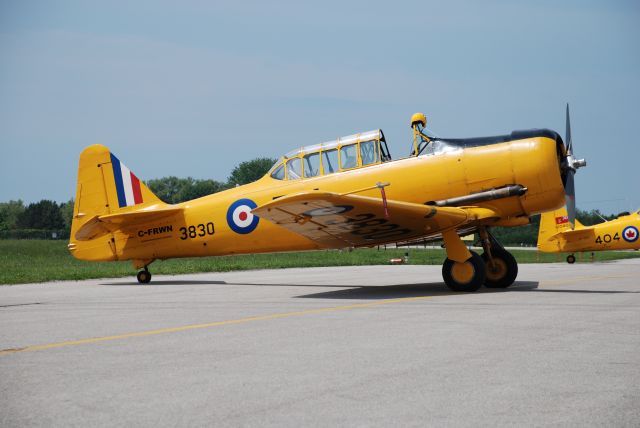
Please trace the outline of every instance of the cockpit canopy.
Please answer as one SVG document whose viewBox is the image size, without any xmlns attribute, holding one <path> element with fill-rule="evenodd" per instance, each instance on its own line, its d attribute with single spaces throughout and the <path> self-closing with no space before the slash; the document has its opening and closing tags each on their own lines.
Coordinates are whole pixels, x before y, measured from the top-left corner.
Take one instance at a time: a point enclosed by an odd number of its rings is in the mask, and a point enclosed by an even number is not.
<svg viewBox="0 0 640 428">
<path fill-rule="evenodd" d="M 279 180 L 292 180 L 327 175 L 335 173 L 374 165 L 391 160 L 383 132 L 379 129 L 343 137 L 336 140 L 314 145 L 303 147 L 285 154 L 270 170 L 269 175 L 273 178 Z"/>
</svg>

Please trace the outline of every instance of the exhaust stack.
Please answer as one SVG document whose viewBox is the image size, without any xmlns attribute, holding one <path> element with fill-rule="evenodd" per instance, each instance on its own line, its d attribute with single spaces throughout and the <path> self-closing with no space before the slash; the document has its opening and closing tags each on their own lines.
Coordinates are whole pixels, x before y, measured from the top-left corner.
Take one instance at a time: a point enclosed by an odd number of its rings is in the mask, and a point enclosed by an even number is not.
<svg viewBox="0 0 640 428">
<path fill-rule="evenodd" d="M 425 205 L 434 205 L 440 207 L 469 205 L 481 202 L 515 196 L 521 196 L 525 194 L 528 189 L 522 185 L 516 184 L 514 185 L 509 185 L 501 188 L 493 189 L 472 194 L 443 200 L 427 202 Z"/>
</svg>

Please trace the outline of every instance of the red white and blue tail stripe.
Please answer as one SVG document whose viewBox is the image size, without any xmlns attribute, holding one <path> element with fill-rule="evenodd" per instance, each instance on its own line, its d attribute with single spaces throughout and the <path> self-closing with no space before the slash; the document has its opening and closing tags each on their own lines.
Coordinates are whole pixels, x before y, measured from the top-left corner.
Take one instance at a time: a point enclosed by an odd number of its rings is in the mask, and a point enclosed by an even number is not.
<svg viewBox="0 0 640 428">
<path fill-rule="evenodd" d="M 120 208 L 132 206 L 143 203 L 143 199 L 141 189 L 141 184 L 139 180 L 124 164 L 120 162 L 118 158 L 111 153 L 110 153 L 119 205 Z"/>
</svg>

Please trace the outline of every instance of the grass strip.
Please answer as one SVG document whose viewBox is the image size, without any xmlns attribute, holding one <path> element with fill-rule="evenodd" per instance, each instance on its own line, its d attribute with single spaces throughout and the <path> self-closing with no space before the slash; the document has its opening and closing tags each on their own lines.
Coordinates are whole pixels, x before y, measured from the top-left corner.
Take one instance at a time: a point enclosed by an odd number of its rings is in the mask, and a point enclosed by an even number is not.
<svg viewBox="0 0 640 428">
<path fill-rule="evenodd" d="M 274 269 L 300 267 L 347 266 L 366 265 L 387 265 L 390 259 L 403 257 L 405 253 L 409 253 L 409 264 L 422 265 L 441 265 L 445 257 L 445 250 L 438 248 L 414 248 L 402 249 L 382 247 L 378 248 L 362 248 L 351 251 L 329 250 L 300 252 L 175 259 L 154 262 L 150 268 L 153 274 L 180 274 L 210 272 L 221 272 L 256 269 Z M 136 272 L 130 262 L 88 262 L 77 260 L 68 253 L 66 241 L 44 240 L 0 240 L 0 284 L 13 284 L 42 282 L 58 280 L 77 280 L 134 276 Z M 548 254 L 530 250 L 510 250 L 519 263 L 535 263 L 564 262 L 566 254 Z M 611 252 L 605 252 L 587 253 L 576 255 L 578 262 L 603 261 L 627 258 L 640 257 L 640 252 Z M 482 249 L 473 249 L 479 253 Z"/>
</svg>

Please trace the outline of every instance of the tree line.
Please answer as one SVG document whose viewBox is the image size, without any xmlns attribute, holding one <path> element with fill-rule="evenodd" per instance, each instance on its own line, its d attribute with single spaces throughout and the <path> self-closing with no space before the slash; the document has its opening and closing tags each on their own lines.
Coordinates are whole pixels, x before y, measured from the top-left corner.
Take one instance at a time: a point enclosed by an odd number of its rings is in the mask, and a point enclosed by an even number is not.
<svg viewBox="0 0 640 428">
<path fill-rule="evenodd" d="M 44 200 L 26 205 L 21 200 L 4 202 L 0 202 L 0 239 L 49 239 L 53 237 L 66 240 L 69 236 L 73 213 L 74 199 L 61 203 L 49 200 Z M 201 197 L 255 181 L 267 173 L 276 160 L 268 158 L 259 158 L 241 163 L 233 169 L 226 182 L 208 179 L 180 178 L 172 176 L 149 180 L 145 185 L 165 203 L 174 204 Z M 506 245 L 517 245 L 532 246 L 536 245 L 540 215 L 532 216 L 530 225 L 512 228 L 494 228 L 493 233 L 499 241 Z M 589 211 L 577 210 L 577 219 L 585 225 L 591 225 L 615 218 L 614 214 L 606 217 L 598 209 Z"/>
<path fill-rule="evenodd" d="M 222 191 L 231 188 L 253 182 L 265 175 L 276 161 L 276 159 L 266 158 L 257 158 L 250 161 L 243 162 L 234 168 L 231 173 L 226 182 L 222 182 L 209 179 L 180 178 L 172 176 L 149 180 L 146 184 L 150 190 L 164 202 L 174 204 L 194 199 Z"/>
<path fill-rule="evenodd" d="M 61 203 L 50 200 L 43 200 L 25 205 L 22 200 L 13 200 L 6 202 L 0 202 L 0 239 L 68 239 L 73 215 L 74 199 Z M 277 159 L 265 158 L 257 158 L 250 161 L 242 162 L 233 169 L 226 182 L 208 179 L 180 178 L 174 176 L 152 179 L 146 182 L 147 187 L 165 203 L 174 204 L 201 197 L 255 181 L 265 175 Z"/>
</svg>

